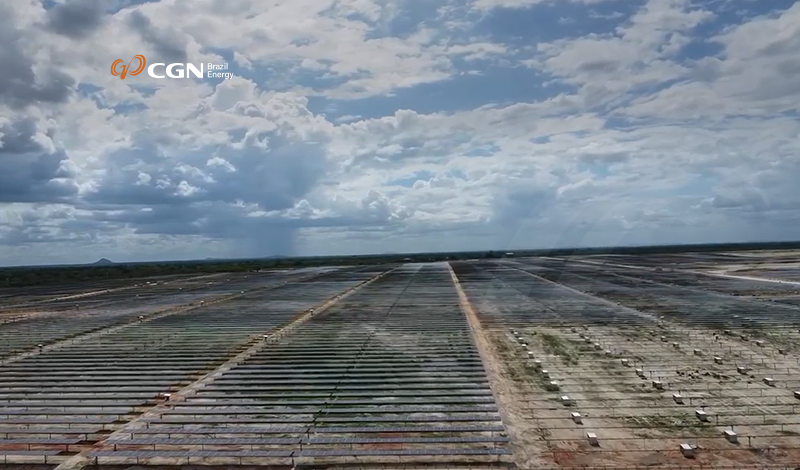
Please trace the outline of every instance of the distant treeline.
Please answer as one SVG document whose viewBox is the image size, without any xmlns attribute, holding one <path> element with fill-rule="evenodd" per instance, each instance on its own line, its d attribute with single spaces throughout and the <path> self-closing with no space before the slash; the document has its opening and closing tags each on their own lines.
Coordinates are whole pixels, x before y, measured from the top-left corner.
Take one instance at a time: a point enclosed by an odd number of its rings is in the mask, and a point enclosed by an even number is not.
<svg viewBox="0 0 800 470">
<path fill-rule="evenodd" d="M 117 279 L 130 279 L 174 275 L 256 271 L 264 269 L 278 269 L 319 266 L 377 264 L 386 264 L 406 262 L 426 262 L 483 258 L 501 258 L 507 256 L 507 251 L 482 251 L 476 252 L 428 253 L 407 254 L 309 257 L 253 259 L 247 260 L 209 260 L 119 264 L 98 266 L 17 267 L 0 269 L 0 287 L 21 287 L 66 284 Z M 574 248 L 539 250 L 513 250 L 513 256 L 559 256 L 605 254 L 665 254 L 683 252 L 701 252 L 800 249 L 800 242 L 774 242 L 768 243 L 709 244 L 697 245 L 675 245 L 623 247 Z"/>
</svg>

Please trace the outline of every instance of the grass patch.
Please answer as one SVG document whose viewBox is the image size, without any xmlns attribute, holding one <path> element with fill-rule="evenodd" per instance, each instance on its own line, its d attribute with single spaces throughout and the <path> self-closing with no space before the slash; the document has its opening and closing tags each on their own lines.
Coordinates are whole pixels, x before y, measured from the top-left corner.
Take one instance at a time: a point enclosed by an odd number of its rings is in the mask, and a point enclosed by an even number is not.
<svg viewBox="0 0 800 470">
<path fill-rule="evenodd" d="M 577 365 L 579 356 L 576 350 L 572 348 L 560 338 L 554 335 L 543 333 L 538 335 L 542 342 L 543 349 L 549 354 L 550 354 L 560 357 L 563 362 L 570 365 Z"/>
<path fill-rule="evenodd" d="M 517 366 L 518 362 L 514 360 L 517 356 L 516 351 L 512 348 L 501 338 L 493 337 L 492 341 L 497 349 L 497 351 L 502 358 L 504 365 L 503 370 L 506 377 L 517 383 L 525 383 L 529 382 L 529 378 L 533 376 L 533 371 L 521 365 Z"/>
<path fill-rule="evenodd" d="M 609 375 L 619 377 L 624 377 L 628 375 L 625 370 L 620 370 L 620 369 L 607 366 L 603 367 L 603 368 L 608 374 Z"/>
<path fill-rule="evenodd" d="M 506 377 L 518 383 L 534 384 L 547 391 L 555 391 L 550 384 L 551 379 L 546 378 L 532 368 L 523 366 L 525 364 L 514 360 L 518 354 L 516 348 L 512 348 L 507 342 L 499 338 L 494 338 L 493 341 L 497 348 L 497 351 L 504 360 L 504 371 Z"/>
<path fill-rule="evenodd" d="M 712 436 L 718 434 L 714 425 L 704 425 L 690 418 L 683 416 L 646 415 L 637 417 L 623 417 L 622 420 L 629 424 L 639 427 L 661 430 L 689 432 L 693 435 L 700 436 Z"/>
<path fill-rule="evenodd" d="M 558 388 L 551 385 L 550 383 L 553 379 L 549 378 L 545 378 L 542 374 L 533 372 L 535 381 L 539 387 L 546 391 L 551 392 L 558 391 Z"/>
</svg>

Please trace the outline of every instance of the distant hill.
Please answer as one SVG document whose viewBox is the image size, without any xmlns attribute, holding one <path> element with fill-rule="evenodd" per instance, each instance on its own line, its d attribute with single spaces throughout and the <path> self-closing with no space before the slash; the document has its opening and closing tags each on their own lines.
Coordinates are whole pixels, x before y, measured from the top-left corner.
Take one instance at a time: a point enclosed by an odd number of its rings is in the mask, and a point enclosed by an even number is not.
<svg viewBox="0 0 800 470">
<path fill-rule="evenodd" d="M 115 265 L 115 263 L 105 258 L 102 258 L 91 265 L 96 266 L 108 266 Z"/>
</svg>

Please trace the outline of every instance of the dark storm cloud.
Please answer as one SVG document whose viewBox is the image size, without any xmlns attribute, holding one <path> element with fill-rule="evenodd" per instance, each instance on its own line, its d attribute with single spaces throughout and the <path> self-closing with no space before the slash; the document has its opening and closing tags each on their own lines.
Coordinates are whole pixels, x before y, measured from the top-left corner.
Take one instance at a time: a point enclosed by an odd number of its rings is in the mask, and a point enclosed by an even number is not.
<svg viewBox="0 0 800 470">
<path fill-rule="evenodd" d="M 187 154 L 180 162 L 213 174 L 213 182 L 206 181 L 202 177 L 184 173 L 177 162 L 158 157 L 159 149 L 144 135 L 140 135 L 141 143 L 135 150 L 120 151 L 109 156 L 109 168 L 103 181 L 96 192 L 86 196 L 86 202 L 92 204 L 143 205 L 184 205 L 209 201 L 220 201 L 226 203 L 244 202 L 257 204 L 261 210 L 269 211 L 289 209 L 315 186 L 326 170 L 326 160 L 324 151 L 320 146 L 285 141 L 277 136 L 271 136 L 270 141 L 273 148 L 267 152 L 255 147 L 221 153 L 238 169 L 234 173 L 207 168 L 208 153 Z M 183 180 L 200 190 L 190 195 L 179 195 L 179 185 Z M 140 184 L 140 172 L 148 174 L 150 181 L 146 184 Z"/>
<path fill-rule="evenodd" d="M 128 227 L 138 234 L 175 236 L 196 235 L 208 238 L 234 241 L 235 251 L 231 256 L 263 256 L 275 254 L 292 255 L 297 229 L 314 223 L 306 220 L 289 220 L 276 217 L 248 217 L 252 211 L 283 211 L 291 208 L 315 187 L 328 170 L 325 150 L 319 145 L 292 142 L 276 134 L 259 136 L 270 141 L 269 150 L 254 146 L 242 148 L 223 147 L 213 152 L 228 161 L 236 170 L 231 172 L 221 166 L 208 166 L 209 149 L 183 154 L 180 162 L 161 157 L 156 135 L 136 135 L 136 147 L 110 154 L 108 170 L 95 191 L 85 196 L 78 208 L 93 211 L 93 223 Z M 192 186 L 190 193 L 182 184 Z M 236 205 L 237 201 L 245 204 L 247 208 Z"/>
<path fill-rule="evenodd" d="M 102 24 L 107 4 L 107 0 L 68 0 L 67 2 L 59 4 L 47 12 L 47 19 L 45 25 L 46 29 L 55 33 L 75 39 L 82 39 L 91 36 Z"/>
<path fill-rule="evenodd" d="M 0 66 L 0 104 L 5 104 L 14 109 L 22 109 L 29 105 L 40 103 L 64 103 L 70 96 L 76 81 L 67 74 L 53 68 L 44 68 L 38 76 L 34 72 L 32 59 L 22 50 L 22 33 L 12 22 L 12 15 L 7 6 L 0 2 Z"/>
<path fill-rule="evenodd" d="M 127 19 L 128 25 L 136 31 L 144 41 L 151 45 L 155 50 L 158 60 L 162 60 L 168 63 L 182 62 L 186 62 L 187 57 L 186 48 L 187 44 L 185 39 L 170 31 L 160 29 L 154 26 L 149 18 L 139 10 L 132 11 Z"/>
<path fill-rule="evenodd" d="M 542 188 L 511 186 L 496 192 L 493 202 L 493 213 L 498 220 L 506 223 L 517 224 L 539 219 L 555 206 L 557 202 L 557 196 L 556 189 L 552 187 Z"/>
<path fill-rule="evenodd" d="M 303 222 L 283 219 L 247 218 L 245 211 L 221 202 L 200 202 L 185 205 L 133 206 L 129 205 L 106 208 L 110 211 L 96 211 L 91 214 L 88 226 L 97 226 L 130 227 L 136 234 L 145 235 L 181 236 L 195 235 L 210 239 L 235 241 L 230 256 L 243 257 L 293 254 L 296 231 Z"/>
<path fill-rule="evenodd" d="M 577 66 L 577 70 L 584 72 L 590 72 L 613 73 L 619 70 L 622 66 L 621 61 L 615 60 L 605 60 L 599 59 L 597 60 L 589 61 L 582 63 Z"/>
<path fill-rule="evenodd" d="M 77 188 L 68 171 L 64 169 L 63 163 L 68 159 L 66 153 L 59 150 L 51 153 L 44 145 L 36 140 L 38 130 L 35 121 L 24 119 L 6 123 L 0 123 L 0 202 L 59 202 L 68 200 L 77 193 Z"/>
<path fill-rule="evenodd" d="M 325 152 L 319 146 L 299 143 L 281 142 L 280 137 L 270 137 L 271 144 L 275 147 L 269 154 L 267 158 L 259 148 L 248 148 L 234 163 L 239 170 L 234 173 L 220 173 L 214 177 L 220 183 L 212 188 L 211 197 L 231 203 L 239 200 L 256 203 L 265 211 L 290 209 L 294 204 L 311 190 L 324 175 L 326 170 Z"/>
</svg>

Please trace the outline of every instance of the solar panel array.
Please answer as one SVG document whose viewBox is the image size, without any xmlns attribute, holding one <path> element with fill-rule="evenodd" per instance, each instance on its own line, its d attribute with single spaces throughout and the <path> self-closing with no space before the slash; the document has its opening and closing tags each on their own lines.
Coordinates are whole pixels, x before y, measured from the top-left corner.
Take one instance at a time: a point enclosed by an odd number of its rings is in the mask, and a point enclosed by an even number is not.
<svg viewBox="0 0 800 470">
<path fill-rule="evenodd" d="M 405 265 L 334 305 L 273 344 L 266 346 L 181 402 L 170 403 L 146 419 L 147 429 L 129 429 L 125 438 L 103 442 L 106 447 L 90 454 L 99 459 L 168 457 L 198 458 L 213 455 L 194 452 L 233 452 L 232 459 L 254 457 L 247 452 L 278 451 L 290 453 L 292 458 L 312 458 L 316 464 L 331 458 L 357 456 L 374 458 L 428 456 L 457 457 L 494 460 L 507 452 L 507 440 L 487 379 L 448 270 L 445 264 Z M 150 445 L 148 450 L 130 448 Z"/>
<path fill-rule="evenodd" d="M 247 283 L 254 285 L 275 285 L 275 289 L 254 291 L 238 299 L 144 322 L 135 322 L 124 328 L 27 357 L 0 367 L 0 434 L 15 445 L 37 444 L 42 456 L 53 450 L 67 450 L 67 440 L 71 445 L 76 437 L 82 439 L 85 448 L 155 406 L 161 394 L 173 392 L 198 379 L 253 343 L 262 341 L 261 335 L 295 318 L 299 313 L 375 276 L 381 270 L 361 268 L 348 269 L 323 274 L 311 280 L 301 280 L 309 274 L 250 274 Z M 23 322 L 0 326 L 0 337 L 13 339 Z M 10 451 L 0 450 L 1 456 Z M 280 286 L 284 280 L 293 281 Z"/>
<path fill-rule="evenodd" d="M 273 274 L 248 275 L 244 274 L 232 274 L 224 278 L 209 278 L 186 281 L 173 281 L 169 284 L 147 285 L 143 283 L 135 288 L 72 299 L 58 300 L 36 303 L 35 309 L 42 312 L 49 311 L 54 312 L 34 315 L 17 321 L 0 323 L 0 360 L 18 353 L 26 352 L 41 344 L 47 345 L 62 339 L 133 321 L 140 315 L 202 300 L 233 294 L 272 282 L 279 282 L 283 277 Z"/>
<path fill-rule="evenodd" d="M 575 324 L 593 323 L 598 324 L 648 324 L 646 319 L 602 300 L 585 296 L 566 295 L 563 287 L 531 275 L 526 270 L 538 275 L 535 268 L 525 265 L 484 261 L 476 262 L 460 261 L 452 263 L 452 267 L 479 313 L 482 324 L 487 327 L 510 326 L 525 327 L 534 323 L 538 325 Z"/>
<path fill-rule="evenodd" d="M 521 267 L 527 271 L 532 271 L 547 279 L 557 279 L 561 284 L 577 289 L 606 296 L 633 296 L 654 303 L 669 305 L 664 314 L 692 326 L 713 326 L 725 328 L 747 327 L 758 328 L 799 326 L 797 305 L 792 305 L 792 300 L 797 298 L 790 293 L 797 290 L 797 286 L 774 283 L 755 283 L 732 279 L 703 276 L 683 271 L 677 272 L 643 271 L 614 266 L 605 266 L 599 271 L 596 266 L 561 260 L 540 260 L 535 264 L 527 263 Z M 783 289 L 788 294 L 768 303 L 758 299 L 758 294 Z M 747 293 L 748 288 L 757 298 L 749 299 Z"/>
<path fill-rule="evenodd" d="M 520 443 L 521 459 L 532 458 L 544 464 L 562 464 L 563 458 L 596 468 L 637 468 L 657 454 L 672 464 L 684 459 L 680 445 L 689 445 L 703 468 L 731 468 L 727 464 L 739 463 L 741 468 L 795 468 L 800 444 L 798 414 L 798 317 L 796 288 L 766 278 L 768 273 L 742 271 L 749 262 L 746 255 L 716 265 L 704 254 L 611 255 L 556 259 L 548 258 L 485 260 L 452 263 L 469 297 L 477 306 L 477 314 L 512 380 L 519 386 L 520 415 L 543 436 Z M 769 269 L 780 263 L 766 251 L 757 261 Z M 600 446 L 591 446 L 589 433 L 595 434 Z M 548 387 L 553 379 L 558 387 Z"/>
<path fill-rule="evenodd" d="M 98 299 L 105 301 L 113 297 L 114 291 L 123 288 L 129 288 L 137 285 L 141 286 L 158 284 L 159 290 L 163 290 L 166 284 L 172 287 L 190 284 L 194 280 L 199 282 L 198 275 L 192 274 L 147 277 L 145 280 L 123 278 L 73 282 L 65 281 L 56 285 L 48 284 L 33 286 L 28 286 L 24 288 L 14 287 L 0 287 L 0 308 L 4 313 L 33 308 L 50 310 L 55 309 L 74 309 L 75 304 L 83 305 L 87 302 L 97 303 Z M 233 274 L 224 277 L 236 277 L 241 275 Z"/>
</svg>

